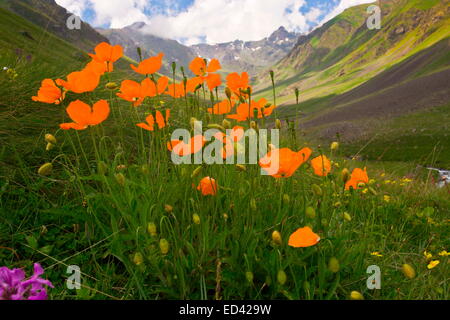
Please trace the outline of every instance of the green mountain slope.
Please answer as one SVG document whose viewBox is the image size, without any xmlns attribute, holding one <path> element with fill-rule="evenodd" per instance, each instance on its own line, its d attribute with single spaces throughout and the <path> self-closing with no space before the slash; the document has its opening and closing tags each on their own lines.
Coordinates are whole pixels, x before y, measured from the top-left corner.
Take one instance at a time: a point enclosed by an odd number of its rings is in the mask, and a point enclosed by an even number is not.
<svg viewBox="0 0 450 320">
<path fill-rule="evenodd" d="M 82 22 L 80 30 L 70 30 L 67 26 L 67 20 L 72 14 L 62 7 L 56 4 L 55 0 L 0 0 L 0 6 L 11 11 L 60 38 L 83 50 L 88 51 L 97 44 L 104 41 L 109 41 L 101 35 L 87 23 Z"/>
<path fill-rule="evenodd" d="M 426 7 L 421 1 L 411 0 L 391 0 L 381 2 L 383 17 L 382 30 L 369 30 L 366 25 L 367 13 L 367 4 L 351 8 L 308 35 L 300 38 L 298 43 L 288 56 L 272 68 L 277 75 L 278 87 L 278 92 L 282 97 L 280 102 L 286 104 L 294 102 L 294 88 L 298 88 L 303 92 L 302 101 L 332 94 L 339 94 L 356 87 L 398 63 L 450 36 L 450 22 L 449 1 L 428 1 Z M 256 84 L 259 95 L 270 95 L 270 83 L 268 75 L 260 76 Z"/>
</svg>

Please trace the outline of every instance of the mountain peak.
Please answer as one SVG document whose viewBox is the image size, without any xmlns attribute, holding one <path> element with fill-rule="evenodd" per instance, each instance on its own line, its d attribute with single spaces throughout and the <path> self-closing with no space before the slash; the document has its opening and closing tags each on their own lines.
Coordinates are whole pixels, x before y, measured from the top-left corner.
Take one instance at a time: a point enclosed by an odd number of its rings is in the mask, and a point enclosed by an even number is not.
<svg viewBox="0 0 450 320">
<path fill-rule="evenodd" d="M 141 29 L 147 25 L 145 22 L 141 21 L 137 22 L 136 22 L 132 24 L 129 26 L 127 27 L 134 29 Z"/>
<path fill-rule="evenodd" d="M 269 41 L 273 42 L 281 40 L 288 38 L 292 38 L 294 35 L 294 33 L 290 33 L 289 30 L 288 32 L 284 26 L 280 26 L 277 30 L 270 35 L 269 40 Z"/>
</svg>

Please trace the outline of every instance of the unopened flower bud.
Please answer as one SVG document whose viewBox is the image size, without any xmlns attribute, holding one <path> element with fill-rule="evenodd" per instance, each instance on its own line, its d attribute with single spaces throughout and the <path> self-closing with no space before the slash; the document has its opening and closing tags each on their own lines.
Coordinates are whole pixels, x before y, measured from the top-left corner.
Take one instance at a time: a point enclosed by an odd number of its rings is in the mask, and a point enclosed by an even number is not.
<svg viewBox="0 0 450 320">
<path fill-rule="evenodd" d="M 278 245 L 282 245 L 282 237 L 279 231 L 274 231 L 272 234 L 272 240 L 274 244 Z"/>
<path fill-rule="evenodd" d="M 316 212 L 314 208 L 312 207 L 307 207 L 305 213 L 308 218 L 313 219 L 316 217 Z"/>
<path fill-rule="evenodd" d="M 114 90 L 118 88 L 118 84 L 114 82 L 111 82 L 107 83 L 105 87 L 110 90 Z"/>
<path fill-rule="evenodd" d="M 230 88 L 227 87 L 225 90 L 225 93 L 228 99 L 231 99 L 232 95 L 232 93 L 230 89 Z"/>
<path fill-rule="evenodd" d="M 107 168 L 108 170 L 106 163 L 102 161 L 100 161 L 97 166 L 97 173 L 100 175 L 105 175 L 107 172 Z"/>
<path fill-rule="evenodd" d="M 287 282 L 287 276 L 284 270 L 279 270 L 278 274 L 277 275 L 277 279 L 278 283 L 282 286 Z"/>
<path fill-rule="evenodd" d="M 275 125 L 276 129 L 280 130 L 282 128 L 282 124 L 280 119 L 276 119 Z"/>
<path fill-rule="evenodd" d="M 47 151 L 51 151 L 55 146 L 55 145 L 51 143 L 47 143 L 46 150 Z"/>
<path fill-rule="evenodd" d="M 192 179 L 198 176 L 201 172 L 203 168 L 204 167 L 200 166 L 196 168 L 193 172 L 191 176 Z"/>
<path fill-rule="evenodd" d="M 323 192 L 320 186 L 316 184 L 313 184 L 312 186 L 312 190 L 314 193 L 316 195 L 320 197 L 323 195 Z"/>
<path fill-rule="evenodd" d="M 338 150 L 339 148 L 339 143 L 337 142 L 333 142 L 331 145 L 331 150 L 334 151 Z"/>
<path fill-rule="evenodd" d="M 156 223 L 150 222 L 147 227 L 147 230 L 149 234 L 153 237 L 156 237 L 157 235 L 157 228 L 155 224 Z"/>
<path fill-rule="evenodd" d="M 411 279 L 415 278 L 416 274 L 416 273 L 414 269 L 411 265 L 407 264 L 403 264 L 402 269 L 403 274 L 409 279 Z"/>
<path fill-rule="evenodd" d="M 284 194 L 283 197 L 283 201 L 285 205 L 286 203 L 286 205 L 290 203 L 290 198 L 288 194 Z"/>
<path fill-rule="evenodd" d="M 144 261 L 143 255 L 141 253 L 137 252 L 137 254 L 136 252 L 133 258 L 133 262 L 137 265 L 141 265 Z"/>
<path fill-rule="evenodd" d="M 159 244 L 161 252 L 163 255 L 167 255 L 169 251 L 170 245 L 169 247 L 169 242 L 165 239 L 161 239 Z"/>
<path fill-rule="evenodd" d="M 201 219 L 199 215 L 198 214 L 194 214 L 193 217 L 193 222 L 198 225 L 200 225 L 201 221 Z"/>
<path fill-rule="evenodd" d="M 57 141 L 55 137 L 51 134 L 46 134 L 45 137 L 45 141 L 54 145 L 58 144 L 57 143 Z"/>
<path fill-rule="evenodd" d="M 342 180 L 345 184 L 346 183 L 350 180 L 351 176 L 351 175 L 348 169 L 344 168 L 346 169 L 343 169 L 341 173 Z"/>
<path fill-rule="evenodd" d="M 331 272 L 336 273 L 340 270 L 340 266 L 339 261 L 337 258 L 333 257 L 329 260 L 328 268 Z"/>
<path fill-rule="evenodd" d="M 344 220 L 348 221 L 346 222 L 351 222 L 352 220 L 352 218 L 350 214 L 346 212 L 344 212 L 343 216 Z"/>
<path fill-rule="evenodd" d="M 121 173 L 117 173 L 116 175 L 115 173 L 115 178 L 118 184 L 122 186 L 124 186 L 126 181 L 126 180 L 125 176 Z"/>
<path fill-rule="evenodd" d="M 173 211 L 173 207 L 170 205 L 166 204 L 164 207 L 165 212 L 168 213 L 172 213 Z"/>
<path fill-rule="evenodd" d="M 364 298 L 362 294 L 360 292 L 356 291 L 352 291 L 350 295 L 350 299 L 353 300 L 364 300 Z"/>
<path fill-rule="evenodd" d="M 253 283 L 254 278 L 254 274 L 252 272 L 248 271 L 245 274 L 246 278 L 249 283 Z"/>
<path fill-rule="evenodd" d="M 38 174 L 42 176 L 48 176 L 52 173 L 53 167 L 52 163 L 47 163 L 43 165 L 38 169 Z"/>
<path fill-rule="evenodd" d="M 236 165 L 237 170 L 242 171 L 240 172 L 245 172 L 247 170 L 245 165 L 239 164 Z"/>
<path fill-rule="evenodd" d="M 228 129 L 232 128 L 231 127 L 231 125 L 230 121 L 229 121 L 225 119 L 224 119 L 222 123 L 223 128 Z"/>
</svg>

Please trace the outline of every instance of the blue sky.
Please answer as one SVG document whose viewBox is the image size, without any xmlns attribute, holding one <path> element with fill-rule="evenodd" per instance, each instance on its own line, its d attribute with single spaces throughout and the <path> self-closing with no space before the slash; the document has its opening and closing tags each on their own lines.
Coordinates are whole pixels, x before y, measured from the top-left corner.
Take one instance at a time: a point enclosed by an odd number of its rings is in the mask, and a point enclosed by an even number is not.
<svg viewBox="0 0 450 320">
<path fill-rule="evenodd" d="M 246 41 L 259 40 L 268 36 L 280 26 L 285 26 L 288 30 L 304 33 L 334 17 L 348 7 L 360 4 L 374 2 L 373 0 L 56 0 L 56 2 L 72 12 L 80 16 L 95 27 L 114 28 L 121 28 L 141 20 L 149 24 L 145 31 L 158 36 L 175 39 L 186 44 L 192 44 L 201 42 L 214 43 L 233 41 L 237 39 Z"/>
</svg>

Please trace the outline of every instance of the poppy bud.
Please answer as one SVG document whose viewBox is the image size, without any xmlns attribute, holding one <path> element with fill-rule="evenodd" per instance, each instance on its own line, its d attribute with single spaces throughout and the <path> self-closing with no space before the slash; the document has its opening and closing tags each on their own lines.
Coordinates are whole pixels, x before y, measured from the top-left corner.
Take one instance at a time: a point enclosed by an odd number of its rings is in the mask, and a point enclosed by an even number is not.
<svg viewBox="0 0 450 320">
<path fill-rule="evenodd" d="M 283 201 L 285 205 L 286 203 L 286 205 L 290 203 L 290 198 L 288 194 L 284 194 L 283 197 Z"/>
<path fill-rule="evenodd" d="M 185 71 L 183 66 L 181 66 L 180 69 L 182 73 L 184 78 L 186 78 L 185 75 Z"/>
<path fill-rule="evenodd" d="M 194 214 L 193 217 L 193 222 L 198 225 L 200 225 L 201 221 L 201 219 L 199 215 L 198 214 Z"/>
<path fill-rule="evenodd" d="M 46 147 L 46 151 L 50 151 L 56 146 L 54 144 L 50 143 L 48 143 Z"/>
<path fill-rule="evenodd" d="M 280 130 L 282 127 L 282 125 L 281 120 L 277 119 L 276 120 L 275 124 L 276 128 L 276 129 Z"/>
<path fill-rule="evenodd" d="M 319 196 L 319 197 L 323 195 L 323 191 L 322 191 L 321 187 L 316 184 L 313 184 L 312 187 L 312 191 L 313 191 L 315 195 Z"/>
<path fill-rule="evenodd" d="M 256 201 L 253 197 L 250 202 L 250 208 L 254 211 L 258 210 L 257 209 L 257 206 Z"/>
<path fill-rule="evenodd" d="M 157 228 L 155 224 L 155 223 L 152 222 L 148 224 L 147 230 L 149 234 L 153 237 L 156 237 L 157 235 Z"/>
<path fill-rule="evenodd" d="M 255 121 L 251 121 L 250 126 L 252 129 L 257 130 L 258 130 L 258 127 L 256 122 Z"/>
<path fill-rule="evenodd" d="M 337 142 L 333 142 L 331 145 L 331 150 L 334 151 L 338 150 L 339 146 L 339 143 Z"/>
<path fill-rule="evenodd" d="M 274 78 L 274 71 L 272 70 L 270 70 L 269 73 L 272 80 L 273 82 Z"/>
<path fill-rule="evenodd" d="M 173 207 L 170 205 L 166 204 L 164 207 L 166 213 L 172 213 L 173 211 Z"/>
<path fill-rule="evenodd" d="M 281 235 L 279 231 L 274 231 L 272 234 L 272 240 L 274 244 L 278 245 L 282 245 L 282 239 Z"/>
<path fill-rule="evenodd" d="M 117 83 L 113 82 L 108 82 L 110 83 L 107 83 L 105 87 L 110 90 L 114 90 L 118 88 L 118 87 Z"/>
<path fill-rule="evenodd" d="M 232 95 L 232 93 L 230 89 L 230 88 L 227 87 L 225 90 L 225 93 L 228 99 L 231 99 Z"/>
<path fill-rule="evenodd" d="M 45 141 L 52 144 L 56 145 L 57 143 L 57 141 L 55 137 L 51 134 L 46 134 L 45 137 Z"/>
<path fill-rule="evenodd" d="M 97 173 L 101 175 L 105 175 L 107 172 L 107 166 L 105 162 L 101 161 L 100 161 L 97 166 Z"/>
<path fill-rule="evenodd" d="M 246 278 L 249 283 L 253 283 L 254 277 L 253 273 L 249 271 L 248 270 L 245 274 Z"/>
<path fill-rule="evenodd" d="M 231 124 L 228 120 L 224 119 L 222 123 L 222 125 L 225 129 L 229 129 L 231 128 Z"/>
<path fill-rule="evenodd" d="M 295 88 L 295 95 L 297 99 L 297 102 L 299 97 L 300 92 L 298 88 Z"/>
<path fill-rule="evenodd" d="M 137 265 L 141 265 L 144 261 L 143 255 L 141 253 L 137 252 L 137 254 L 136 252 L 133 258 L 133 262 Z"/>
<path fill-rule="evenodd" d="M 171 66 L 172 68 L 173 73 L 175 73 L 177 65 L 176 62 L 172 62 Z"/>
<path fill-rule="evenodd" d="M 200 166 L 196 168 L 193 172 L 191 176 L 192 179 L 198 176 L 201 172 L 203 168 L 204 167 Z"/>
<path fill-rule="evenodd" d="M 122 186 L 124 186 L 126 181 L 126 180 L 125 176 L 121 173 L 117 173 L 119 174 L 115 174 L 115 178 L 118 184 Z"/>
<path fill-rule="evenodd" d="M 344 220 L 348 221 L 346 222 L 351 222 L 352 220 L 352 218 L 349 213 L 345 212 L 344 212 L 343 216 Z"/>
<path fill-rule="evenodd" d="M 346 183 L 350 180 L 351 176 L 351 175 L 348 169 L 344 168 L 346 169 L 343 169 L 341 174 L 342 180 L 345 184 Z"/>
<path fill-rule="evenodd" d="M 44 176 L 48 176 L 52 173 L 53 167 L 52 163 L 46 163 L 39 168 L 38 173 L 39 175 Z"/>
<path fill-rule="evenodd" d="M 364 300 L 364 298 L 362 294 L 360 292 L 356 291 L 352 291 L 350 295 L 350 299 L 353 300 Z"/>
<path fill-rule="evenodd" d="M 313 219 L 316 217 L 316 213 L 315 209 L 311 207 L 307 207 L 305 213 L 308 218 Z"/>
<path fill-rule="evenodd" d="M 331 272 L 336 273 L 340 270 L 340 266 L 339 261 L 337 258 L 333 257 L 329 260 L 328 268 Z"/>
<path fill-rule="evenodd" d="M 147 175 L 149 174 L 149 166 L 145 164 L 141 166 L 141 170 L 142 174 Z"/>
<path fill-rule="evenodd" d="M 211 129 L 215 129 L 219 130 L 223 132 L 227 131 L 226 130 L 225 128 L 218 124 L 210 124 L 206 126 L 208 127 L 206 128 Z"/>
<path fill-rule="evenodd" d="M 237 170 L 242 171 L 240 172 L 244 172 L 246 171 L 246 167 L 245 165 L 237 164 L 236 166 Z"/>
<path fill-rule="evenodd" d="M 167 255 L 169 251 L 169 242 L 165 239 L 161 239 L 159 244 L 161 252 L 163 255 Z"/>
<path fill-rule="evenodd" d="M 358 183 L 358 188 L 363 188 L 367 185 L 363 182 L 359 182 L 361 183 Z"/>
<path fill-rule="evenodd" d="M 194 117 L 193 116 L 190 120 L 190 124 L 192 129 L 195 129 L 196 122 L 198 122 L 198 119 Z"/>
<path fill-rule="evenodd" d="M 409 279 L 411 279 L 415 278 L 416 274 L 415 270 L 414 269 L 411 265 L 407 264 L 403 264 L 402 269 L 403 274 Z"/>
<path fill-rule="evenodd" d="M 137 47 L 137 51 L 140 61 L 142 61 L 142 49 L 139 47 Z"/>
<path fill-rule="evenodd" d="M 282 286 L 287 282 L 287 276 L 285 272 L 286 271 L 280 270 L 279 271 L 277 275 L 277 279 L 278 283 Z"/>
<path fill-rule="evenodd" d="M 203 86 L 204 85 L 201 84 L 197 85 L 197 86 L 194 91 L 195 92 L 202 88 Z"/>
</svg>

